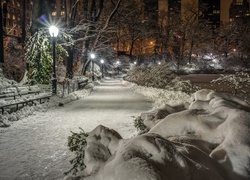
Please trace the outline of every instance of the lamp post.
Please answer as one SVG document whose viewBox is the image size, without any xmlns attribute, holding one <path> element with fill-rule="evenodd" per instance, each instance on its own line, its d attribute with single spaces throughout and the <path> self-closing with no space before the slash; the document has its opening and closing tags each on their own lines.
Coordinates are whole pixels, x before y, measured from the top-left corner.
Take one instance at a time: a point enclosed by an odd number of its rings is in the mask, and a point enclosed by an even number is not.
<svg viewBox="0 0 250 180">
<path fill-rule="evenodd" d="M 53 53 L 53 68 L 52 83 L 52 95 L 56 95 L 57 93 L 57 86 L 56 71 L 56 47 L 55 49 L 56 41 L 56 37 L 58 36 L 59 30 L 56 26 L 50 26 L 49 31 L 50 34 L 52 39 Z"/>
<path fill-rule="evenodd" d="M 94 81 L 94 64 L 93 59 L 95 59 L 95 54 L 91 53 L 90 55 L 91 59 L 91 69 L 92 77 L 92 81 Z"/>
<path fill-rule="evenodd" d="M 119 69 L 120 61 L 117 61 L 116 63 L 117 65 L 117 69 L 119 75 Z"/>
<path fill-rule="evenodd" d="M 101 64 L 101 68 L 102 74 L 102 78 L 104 78 L 103 70 L 104 66 L 104 60 L 102 59 L 100 60 Z"/>
</svg>

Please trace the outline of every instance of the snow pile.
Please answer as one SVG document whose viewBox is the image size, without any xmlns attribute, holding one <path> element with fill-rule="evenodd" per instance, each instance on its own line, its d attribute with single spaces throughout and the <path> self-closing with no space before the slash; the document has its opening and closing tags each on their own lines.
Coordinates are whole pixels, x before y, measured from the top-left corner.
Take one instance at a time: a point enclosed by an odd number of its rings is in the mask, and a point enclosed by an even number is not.
<svg viewBox="0 0 250 180">
<path fill-rule="evenodd" d="M 89 133 L 87 140 L 87 147 L 85 151 L 85 160 L 86 169 L 77 177 L 68 177 L 68 179 L 104 180 L 117 179 L 121 180 L 134 179 L 140 180 L 153 179 L 208 179 L 249 179 L 250 160 L 250 105 L 244 101 L 236 97 L 226 94 L 217 93 L 211 90 L 200 90 L 193 94 L 191 98 L 192 102 L 189 107 L 183 105 L 175 106 L 166 105 L 165 107 L 148 112 L 141 115 L 150 130 L 149 132 L 130 139 L 122 139 L 120 135 L 116 132 L 103 126 L 99 126 Z"/>
<path fill-rule="evenodd" d="M 135 92 L 142 94 L 149 98 L 150 100 L 154 101 L 154 107 L 156 108 L 160 107 L 165 104 L 174 105 L 172 106 L 178 105 L 184 102 L 189 102 L 190 96 L 190 95 L 184 92 L 180 91 L 174 91 L 166 89 L 160 89 L 151 87 L 147 87 L 134 85 L 130 87 L 135 90 Z"/>
</svg>

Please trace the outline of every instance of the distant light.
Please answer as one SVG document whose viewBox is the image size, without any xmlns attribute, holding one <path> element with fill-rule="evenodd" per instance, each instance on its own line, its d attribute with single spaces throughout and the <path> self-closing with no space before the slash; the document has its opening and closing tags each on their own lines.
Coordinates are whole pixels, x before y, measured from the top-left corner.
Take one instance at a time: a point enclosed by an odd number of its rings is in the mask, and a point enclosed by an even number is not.
<svg viewBox="0 0 250 180">
<path fill-rule="evenodd" d="M 217 59 L 213 59 L 212 62 L 214 63 L 218 63 L 218 60 Z"/>
<path fill-rule="evenodd" d="M 102 58 L 100 61 L 103 65 L 104 61 Z"/>
<path fill-rule="evenodd" d="M 55 26 L 53 25 L 49 27 L 49 32 L 52 38 L 53 37 L 57 37 L 59 32 L 59 29 Z"/>
<path fill-rule="evenodd" d="M 161 62 L 158 62 L 158 65 L 161 65 Z"/>
<path fill-rule="evenodd" d="M 237 49 L 233 49 L 234 53 L 236 50 Z"/>
<path fill-rule="evenodd" d="M 135 64 L 137 64 L 136 60 L 134 63 Z"/>
<path fill-rule="evenodd" d="M 118 64 L 120 64 L 120 61 L 115 62 Z"/>
<path fill-rule="evenodd" d="M 95 54 L 91 53 L 90 55 L 91 59 L 94 59 L 95 58 Z"/>
</svg>

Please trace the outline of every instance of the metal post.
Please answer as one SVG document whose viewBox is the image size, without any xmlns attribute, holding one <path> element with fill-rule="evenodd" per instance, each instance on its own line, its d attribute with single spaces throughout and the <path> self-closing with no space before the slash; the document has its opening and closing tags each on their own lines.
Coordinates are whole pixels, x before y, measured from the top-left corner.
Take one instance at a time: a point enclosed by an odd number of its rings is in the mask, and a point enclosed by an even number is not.
<svg viewBox="0 0 250 180">
<path fill-rule="evenodd" d="M 91 69 L 92 73 L 92 80 L 93 82 L 95 78 L 94 77 L 94 63 L 92 59 L 91 60 L 92 71 Z"/>
<path fill-rule="evenodd" d="M 104 78 L 103 69 L 104 68 L 104 64 L 102 62 L 102 78 Z"/>
<path fill-rule="evenodd" d="M 56 38 L 54 37 L 52 37 L 53 53 L 53 69 L 52 84 L 52 95 L 56 95 L 57 93 L 57 86 L 56 71 L 56 47 L 55 49 L 56 42 Z"/>
</svg>

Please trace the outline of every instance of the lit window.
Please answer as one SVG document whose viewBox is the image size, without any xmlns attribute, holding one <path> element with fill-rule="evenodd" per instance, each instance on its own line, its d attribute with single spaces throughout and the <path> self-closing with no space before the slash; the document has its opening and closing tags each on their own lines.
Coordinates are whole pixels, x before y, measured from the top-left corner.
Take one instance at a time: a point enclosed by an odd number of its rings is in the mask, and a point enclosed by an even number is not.
<svg viewBox="0 0 250 180">
<path fill-rule="evenodd" d="M 62 16 L 66 14 L 65 13 L 64 11 L 61 11 L 61 14 Z"/>
<path fill-rule="evenodd" d="M 15 15 L 13 15 L 13 20 L 15 20 Z"/>
<path fill-rule="evenodd" d="M 220 14 L 220 10 L 213 10 L 213 14 Z"/>
<path fill-rule="evenodd" d="M 56 16 L 58 14 L 55 12 L 56 11 L 52 12 L 52 16 Z"/>
</svg>

